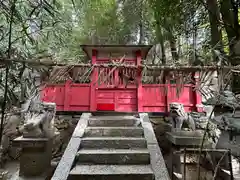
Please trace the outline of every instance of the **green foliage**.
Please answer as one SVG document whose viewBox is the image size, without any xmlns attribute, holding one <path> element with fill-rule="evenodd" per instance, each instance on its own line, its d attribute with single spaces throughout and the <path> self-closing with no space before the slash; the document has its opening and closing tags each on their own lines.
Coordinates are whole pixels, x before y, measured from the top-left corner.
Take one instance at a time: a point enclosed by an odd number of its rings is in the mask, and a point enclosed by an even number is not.
<svg viewBox="0 0 240 180">
<path fill-rule="evenodd" d="M 158 43 L 163 44 L 166 51 L 165 53 L 168 59 L 173 58 L 168 56 L 170 49 L 169 42 L 175 43 L 181 62 L 185 62 L 192 58 L 193 51 L 205 62 L 209 63 L 212 50 L 210 44 L 211 37 L 208 14 L 207 10 L 203 1 L 188 0 L 102 0 L 38 0 L 32 1 L 12 0 L 5 0 L 0 3 L 0 58 L 5 58 L 8 50 L 9 25 L 11 10 L 11 4 L 16 1 L 13 20 L 11 58 L 39 60 L 39 59 L 59 61 L 68 61 L 81 62 L 85 61 L 84 55 L 79 46 L 81 44 L 135 44 L 139 43 L 139 36 L 142 35 L 143 41 L 140 43 L 150 44 L 154 44 Z M 11 73 L 16 74 L 15 70 L 19 71 L 23 66 L 20 64 L 12 67 Z M 222 29 L 224 45 L 228 43 L 227 37 L 224 29 Z M 12 83 L 14 89 L 20 87 L 16 85 L 19 81 L 15 80 L 16 83 Z M 225 52 L 229 51 L 227 45 L 225 45 Z M 20 73 L 18 79 L 22 78 Z M 1 79 L 4 80 L 4 74 Z"/>
</svg>

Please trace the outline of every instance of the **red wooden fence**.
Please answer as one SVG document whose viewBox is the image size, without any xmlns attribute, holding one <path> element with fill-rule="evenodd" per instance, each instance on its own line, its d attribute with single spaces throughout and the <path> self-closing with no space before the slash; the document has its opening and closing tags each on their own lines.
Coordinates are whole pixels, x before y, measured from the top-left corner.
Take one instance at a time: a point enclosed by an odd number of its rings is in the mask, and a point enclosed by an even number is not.
<svg viewBox="0 0 240 180">
<path fill-rule="evenodd" d="M 186 111 L 190 111 L 195 110 L 201 111 L 202 110 L 196 106 L 201 103 L 201 97 L 194 91 L 192 91 L 192 85 L 185 85 L 178 97 L 176 91 L 176 85 L 168 84 L 143 84 L 141 88 L 142 90 L 138 92 L 138 88 L 116 89 L 107 90 L 103 88 L 96 88 L 96 86 L 91 86 L 91 84 L 78 84 L 68 81 L 64 84 L 49 85 L 43 90 L 42 95 L 42 100 L 50 102 L 56 102 L 58 111 L 97 111 L 98 109 L 97 105 L 105 104 L 114 105 L 105 110 L 112 110 L 120 112 L 168 112 L 169 103 L 174 102 L 179 102 L 183 103 Z M 93 89 L 95 97 L 91 97 L 91 90 Z"/>
</svg>

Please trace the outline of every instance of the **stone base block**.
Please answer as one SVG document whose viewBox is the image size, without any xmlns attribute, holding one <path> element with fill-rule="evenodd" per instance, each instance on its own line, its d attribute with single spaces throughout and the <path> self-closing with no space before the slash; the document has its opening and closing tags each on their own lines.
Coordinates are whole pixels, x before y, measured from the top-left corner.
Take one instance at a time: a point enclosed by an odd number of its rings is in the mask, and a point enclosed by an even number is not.
<svg viewBox="0 0 240 180">
<path fill-rule="evenodd" d="M 20 137 L 14 140 L 19 143 L 22 149 L 22 151 L 20 159 L 20 168 L 19 175 L 27 177 L 32 176 L 39 176 L 47 172 L 48 170 L 51 166 L 52 146 L 52 141 L 44 138 L 26 138 Z"/>
<path fill-rule="evenodd" d="M 166 135 L 167 138 L 172 144 L 180 146 L 200 146 L 202 141 L 203 136 L 203 132 L 201 131 L 176 131 L 174 132 L 167 132 Z"/>
</svg>

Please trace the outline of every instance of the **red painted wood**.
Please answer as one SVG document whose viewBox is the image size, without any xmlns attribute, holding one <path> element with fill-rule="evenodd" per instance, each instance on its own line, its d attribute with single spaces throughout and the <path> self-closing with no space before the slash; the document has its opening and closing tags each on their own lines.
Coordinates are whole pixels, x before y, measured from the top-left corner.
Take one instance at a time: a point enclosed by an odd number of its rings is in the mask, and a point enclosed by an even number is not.
<svg viewBox="0 0 240 180">
<path fill-rule="evenodd" d="M 57 111 L 61 111 L 63 110 L 64 102 L 64 92 L 65 90 L 64 85 L 49 85 L 49 86 L 44 87 L 41 93 L 41 98 L 43 101 L 50 102 L 55 102 L 57 106 Z"/>
<path fill-rule="evenodd" d="M 86 87 L 88 86 L 83 87 L 81 86 L 74 86 L 76 87 L 71 87 L 71 93 L 69 95 L 69 102 L 70 106 L 74 106 L 79 105 L 88 106 L 90 101 L 90 86 Z"/>
<path fill-rule="evenodd" d="M 97 100 L 97 104 L 114 104 L 115 110 L 115 111 L 122 112 L 133 112 L 137 111 L 137 104 L 136 93 L 136 89 L 134 90 L 123 90 L 116 88 L 114 89 L 99 89 L 96 91 L 97 97 L 96 102 Z"/>
<path fill-rule="evenodd" d="M 72 84 L 71 87 L 71 93 L 69 95 L 69 107 L 70 111 L 90 111 L 90 84 Z"/>
<path fill-rule="evenodd" d="M 118 90 L 118 98 L 121 99 L 136 99 L 136 89 L 134 90 L 126 89 L 124 90 Z"/>
<path fill-rule="evenodd" d="M 165 99 L 165 95 L 164 90 L 165 86 L 164 84 L 160 85 L 151 84 L 143 84 L 142 95 L 142 104 L 143 108 L 142 111 L 145 112 L 165 112 L 165 108 L 166 104 Z"/>
<path fill-rule="evenodd" d="M 96 87 L 97 89 L 96 84 L 98 78 L 97 75 L 97 68 L 94 68 L 93 72 L 91 76 L 91 83 L 90 98 L 90 111 L 95 111 L 96 109 Z M 98 51 L 94 50 L 92 52 L 92 64 L 96 64 L 97 56 L 97 52 Z"/>
<path fill-rule="evenodd" d="M 70 104 L 70 100 L 69 97 L 71 93 L 71 86 L 70 88 L 71 84 L 71 81 L 69 80 L 67 81 L 66 81 L 65 85 L 64 100 L 64 111 L 69 111 L 70 107 L 69 108 Z"/>
<path fill-rule="evenodd" d="M 117 103 L 116 101 L 117 108 L 116 106 L 115 110 L 119 112 L 136 112 L 137 110 L 137 89 L 132 90 L 128 89 L 122 90 L 118 89 L 115 93 Z"/>
<path fill-rule="evenodd" d="M 97 111 L 115 111 L 115 107 L 114 103 L 98 103 L 97 106 Z"/>
<path fill-rule="evenodd" d="M 173 84 L 171 84 L 168 90 L 168 106 L 169 108 L 169 104 L 173 102 L 178 102 L 183 104 L 186 111 L 188 112 L 194 110 L 196 104 L 194 104 L 195 102 L 194 92 L 192 90 L 192 85 L 186 85 L 184 86 L 178 96 L 177 93 L 177 86 Z"/>
<path fill-rule="evenodd" d="M 142 79 L 142 74 L 140 73 L 136 74 L 139 75 L 135 78 L 137 78 L 138 85 L 137 92 L 137 100 L 138 98 L 137 105 L 137 109 L 139 112 L 143 112 L 143 94 Z M 137 59 L 136 60 L 136 65 L 139 66 L 141 65 L 142 58 L 141 57 L 141 51 L 137 51 L 136 54 Z"/>
<path fill-rule="evenodd" d="M 136 58 L 124 58 L 124 62 L 128 63 L 135 64 L 136 60 Z M 109 62 L 110 58 L 104 58 L 100 57 L 102 58 L 97 58 L 97 62 L 100 63 L 105 63 Z M 115 59 L 119 61 L 121 59 L 122 58 L 117 58 Z"/>
<path fill-rule="evenodd" d="M 55 102 L 57 106 L 57 111 L 90 111 L 90 85 L 88 84 L 71 84 L 71 81 L 67 82 L 66 81 L 66 85 L 49 85 L 43 89 L 42 93 L 41 94 L 41 98 L 43 101 L 50 102 Z M 66 86 L 68 90 L 68 93 L 65 94 Z M 64 103 L 67 102 L 66 104 Z"/>
<path fill-rule="evenodd" d="M 199 91 L 195 91 L 196 95 L 196 108 L 198 112 L 203 112 L 202 100 L 201 95 Z M 195 75 L 194 79 L 195 78 L 196 85 L 198 86 L 200 82 L 199 81 L 199 72 L 196 72 Z"/>
<path fill-rule="evenodd" d="M 137 112 L 136 107 L 135 105 L 127 104 L 122 104 L 119 106 L 118 107 L 116 111 L 119 112 Z"/>
<path fill-rule="evenodd" d="M 128 84 L 127 88 L 125 88 L 125 84 L 120 78 L 118 74 L 120 69 L 112 67 L 114 68 L 99 68 L 98 73 L 98 77 L 102 80 L 100 81 L 107 80 L 103 82 L 105 83 L 99 84 L 97 85 L 96 94 L 96 101 L 98 110 L 99 108 L 99 103 L 100 105 L 100 109 L 102 104 L 108 104 L 106 105 L 112 104 L 114 105 L 114 109 L 115 111 L 124 112 L 128 112 L 137 111 L 137 97 L 136 84 Z M 108 63 L 112 63 L 111 61 L 119 62 L 123 62 L 126 64 L 131 64 L 135 65 L 136 63 L 136 57 L 130 58 L 126 58 L 122 59 L 122 57 L 121 57 L 114 59 L 106 58 L 97 56 L 96 62 L 97 64 Z M 126 73 L 132 73 L 132 69 L 129 70 L 123 69 L 120 71 L 124 71 L 124 75 Z M 110 78 L 106 79 L 106 76 Z M 135 56 L 134 53 L 133 51 L 133 56 Z M 105 55 L 107 56 L 107 52 Z"/>
<path fill-rule="evenodd" d="M 93 99 L 95 104 L 114 104 L 115 111 L 124 112 L 136 112 L 134 111 L 142 112 L 165 112 L 165 108 L 172 102 L 178 102 L 183 103 L 186 111 L 190 111 L 196 107 L 194 103 L 192 87 L 191 85 L 185 85 L 185 86 L 179 96 L 180 97 L 176 96 L 176 85 L 162 84 L 161 85 L 157 84 L 142 84 L 142 110 L 140 111 L 138 107 L 139 100 L 137 94 L 138 89 L 134 88 L 129 88 L 125 89 L 121 88 L 104 88 L 94 89 L 95 98 L 91 98 L 91 85 L 83 84 L 69 84 L 64 87 L 63 85 L 46 86 L 42 92 L 42 100 L 50 102 L 56 102 L 58 111 L 92 111 L 90 107 L 91 99 Z M 167 92 L 168 102 L 166 102 L 164 91 L 164 86 L 168 86 Z M 198 103 L 200 104 L 201 97 L 198 93 Z M 198 111 L 201 111 L 201 108 L 198 108 Z M 64 97 L 68 95 L 68 98 Z M 66 93 L 66 88 L 68 88 Z M 95 111 L 97 107 L 95 106 Z"/>
</svg>

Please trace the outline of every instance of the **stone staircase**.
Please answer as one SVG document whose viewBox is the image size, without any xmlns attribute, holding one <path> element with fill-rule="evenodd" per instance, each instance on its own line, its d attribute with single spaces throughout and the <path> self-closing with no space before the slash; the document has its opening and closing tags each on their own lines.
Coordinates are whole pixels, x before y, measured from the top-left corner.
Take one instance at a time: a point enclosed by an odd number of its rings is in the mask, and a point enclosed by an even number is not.
<svg viewBox="0 0 240 180">
<path fill-rule="evenodd" d="M 97 179 L 112 179 L 116 180 L 121 179 L 135 179 L 139 178 L 145 180 L 154 180 L 154 175 L 150 163 L 150 154 L 147 148 L 146 140 L 144 137 L 144 132 L 142 127 L 140 121 L 133 116 L 93 116 L 88 121 L 88 125 L 81 140 L 80 149 L 77 154 L 76 163 L 75 167 L 71 171 L 68 178 L 72 180 L 85 179 Z"/>
<path fill-rule="evenodd" d="M 133 116 L 113 115 L 112 116 L 108 115 L 103 116 L 97 115 L 99 116 L 91 116 L 85 121 L 80 119 L 79 123 L 76 128 L 74 133 L 56 170 L 52 180 L 78 180 L 82 179 L 87 180 L 133 180 L 137 179 L 142 180 L 170 180 L 158 145 L 150 122 L 145 122 L 141 121 L 141 118 L 137 118 Z M 71 168 L 67 169 L 67 165 L 71 165 Z M 73 162 L 72 164 L 70 161 L 71 157 Z M 150 132 L 149 130 L 148 125 L 150 125 Z"/>
</svg>

